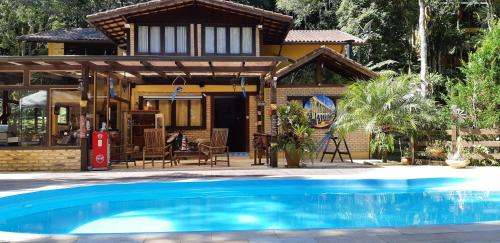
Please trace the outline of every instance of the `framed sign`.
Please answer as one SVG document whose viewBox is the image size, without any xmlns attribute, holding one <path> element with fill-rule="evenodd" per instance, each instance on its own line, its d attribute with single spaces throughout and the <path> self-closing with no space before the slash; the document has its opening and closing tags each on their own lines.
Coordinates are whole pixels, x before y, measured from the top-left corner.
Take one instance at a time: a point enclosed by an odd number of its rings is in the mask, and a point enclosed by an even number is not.
<svg viewBox="0 0 500 243">
<path fill-rule="evenodd" d="M 336 117 L 336 109 L 335 102 L 330 98 L 326 96 L 321 95 L 319 96 L 314 96 L 305 101 L 304 108 L 308 110 L 308 115 L 310 119 L 312 126 L 316 128 L 326 128 L 330 126 L 334 121 Z"/>
</svg>

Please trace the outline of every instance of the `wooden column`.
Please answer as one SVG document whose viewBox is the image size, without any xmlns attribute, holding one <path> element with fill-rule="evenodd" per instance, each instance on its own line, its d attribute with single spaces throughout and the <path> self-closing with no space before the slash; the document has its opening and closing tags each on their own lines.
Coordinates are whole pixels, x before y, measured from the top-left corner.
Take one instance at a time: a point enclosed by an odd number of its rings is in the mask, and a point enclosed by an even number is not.
<svg viewBox="0 0 500 243">
<path fill-rule="evenodd" d="M 87 65 L 82 65 L 82 75 L 80 83 L 81 94 L 80 115 L 80 127 L 81 149 L 81 171 L 88 171 L 88 164 L 89 146 L 88 141 L 90 135 L 90 131 L 87 131 L 87 127 L 86 125 L 87 121 L 88 107 L 88 102 L 89 80 L 89 69 Z"/>
<path fill-rule="evenodd" d="M 106 81 L 106 112 L 105 110 L 106 119 L 105 117 L 106 123 L 106 131 L 110 130 L 109 129 L 110 123 L 110 97 L 110 87 L 111 79 L 109 71 L 107 74 Z"/>
<path fill-rule="evenodd" d="M 257 125 L 257 129 L 258 133 L 265 133 L 265 100 L 264 96 L 265 82 L 265 76 L 261 75 L 259 82 L 259 90 L 257 98 L 257 120 L 258 124 Z"/>
<path fill-rule="evenodd" d="M 271 87 L 271 92 L 270 96 L 271 100 L 271 147 L 270 166 L 274 168 L 278 168 L 278 156 L 277 143 L 278 127 L 277 100 L 277 80 L 275 76 L 274 78 L 274 72 L 272 72 Z"/>
</svg>

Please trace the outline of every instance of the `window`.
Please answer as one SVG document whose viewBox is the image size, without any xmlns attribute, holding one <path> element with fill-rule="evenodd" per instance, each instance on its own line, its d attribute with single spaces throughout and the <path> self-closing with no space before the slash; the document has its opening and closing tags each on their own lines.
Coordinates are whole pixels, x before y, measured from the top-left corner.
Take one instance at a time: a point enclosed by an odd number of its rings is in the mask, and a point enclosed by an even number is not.
<svg viewBox="0 0 500 243">
<path fill-rule="evenodd" d="M 139 26 L 137 33 L 137 52 L 140 54 L 188 54 L 188 28 L 185 26 Z"/>
<path fill-rule="evenodd" d="M 47 145 L 47 90 L 27 90 L 0 90 L 0 109 L 2 116 L 0 120 L 0 144 L 4 146 L 20 146 L 24 147 L 41 146 Z"/>
<path fill-rule="evenodd" d="M 155 54 L 159 54 L 161 51 L 161 31 L 160 27 L 156 26 L 152 26 L 151 28 L 150 26 L 151 35 L 150 33 L 151 38 L 150 47 L 150 52 Z"/>
<path fill-rule="evenodd" d="M 242 53 L 245 54 L 252 54 L 253 52 L 253 29 L 250 27 L 246 27 L 242 28 Z"/>
<path fill-rule="evenodd" d="M 205 52 L 208 54 L 214 54 L 215 52 L 214 45 L 215 47 L 215 42 L 214 27 L 206 27 L 205 30 Z"/>
<path fill-rule="evenodd" d="M 165 27 L 165 52 L 168 53 L 174 53 L 176 52 L 175 43 L 175 27 L 172 27 L 168 26 L 170 27 Z"/>
<path fill-rule="evenodd" d="M 251 27 L 217 27 L 207 26 L 204 30 L 204 54 L 231 55 L 250 55 L 254 53 L 253 28 Z"/>
<path fill-rule="evenodd" d="M 240 28 L 236 27 L 231 27 L 230 30 L 230 53 L 233 54 L 239 54 L 240 52 Z"/>
<path fill-rule="evenodd" d="M 74 75 L 74 74 L 62 72 L 31 72 L 31 79 L 30 83 L 33 85 L 72 85 L 76 86 L 79 85 L 79 77 Z"/>
<path fill-rule="evenodd" d="M 138 31 L 138 52 L 141 53 L 148 53 L 149 51 L 149 27 L 147 26 L 139 26 Z"/>
<path fill-rule="evenodd" d="M 165 119 L 165 127 L 188 128 L 200 128 L 205 126 L 204 116 L 205 108 L 205 102 L 204 98 L 193 98 L 189 97 L 189 98 L 178 97 L 172 104 L 171 97 L 160 97 L 162 98 L 155 97 L 150 98 L 146 96 L 144 98 L 143 109 L 146 110 L 147 109 L 158 110 L 164 115 Z"/>
<path fill-rule="evenodd" d="M 226 52 L 226 28 L 224 27 L 217 27 L 217 54 L 225 54 Z"/>
<path fill-rule="evenodd" d="M 21 85 L 23 81 L 23 72 L 0 72 L 0 85 Z"/>
<path fill-rule="evenodd" d="M 181 26 L 177 27 L 177 53 L 187 53 L 187 28 L 184 26 Z"/>
<path fill-rule="evenodd" d="M 63 107 L 59 106 L 59 107 L 56 106 L 55 110 L 57 117 L 57 121 L 58 125 L 68 125 L 69 116 L 68 109 L 69 111 L 69 107 Z"/>
<path fill-rule="evenodd" d="M 76 90 L 51 90 L 51 101 L 52 107 L 50 107 L 52 121 L 50 130 L 52 140 L 51 144 L 54 146 L 78 146 L 80 143 L 79 131 L 80 127 L 79 119 L 80 111 L 80 100 L 81 92 Z"/>
</svg>

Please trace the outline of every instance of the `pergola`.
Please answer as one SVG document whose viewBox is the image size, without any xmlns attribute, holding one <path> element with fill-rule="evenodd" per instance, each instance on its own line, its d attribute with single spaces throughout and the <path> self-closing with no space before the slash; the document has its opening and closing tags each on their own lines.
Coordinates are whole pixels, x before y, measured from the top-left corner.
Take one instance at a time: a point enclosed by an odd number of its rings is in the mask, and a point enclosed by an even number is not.
<svg viewBox="0 0 500 243">
<path fill-rule="evenodd" d="M 66 72 L 71 73 L 80 77 L 85 68 L 92 72 L 104 73 L 118 79 L 126 79 L 136 83 L 142 83 L 145 77 L 161 77 L 165 78 L 181 76 L 190 79 L 194 77 L 261 77 L 273 71 L 277 64 L 285 60 L 283 57 L 265 57 L 243 56 L 225 57 L 216 56 L 212 57 L 184 56 L 89 56 L 45 56 L 41 57 L 0 57 L 0 71 L 25 71 Z"/>
<path fill-rule="evenodd" d="M 81 121 L 85 120 L 90 111 L 88 106 L 90 83 L 96 81 L 97 76 L 105 77 L 107 84 L 107 105 L 109 106 L 110 95 L 109 88 L 110 79 L 126 80 L 130 84 L 143 84 L 146 77 L 159 77 L 167 79 L 181 77 L 188 80 L 198 77 L 212 78 L 221 77 L 231 77 L 235 78 L 246 77 L 258 77 L 260 81 L 261 93 L 265 84 L 265 75 L 273 74 L 277 65 L 287 59 L 283 57 L 269 56 L 260 57 L 252 56 L 136 56 L 32 56 L 29 57 L 0 57 L 0 72 L 23 72 L 23 86 L 30 86 L 30 72 L 46 72 L 58 74 L 65 73 L 71 76 L 80 78 L 81 101 L 80 106 Z M 80 122 L 81 151 L 82 161 L 81 169 L 86 171 L 88 158 L 88 135 L 85 122 Z M 131 100 L 120 97 L 114 97 L 113 99 L 130 104 Z M 2 88 L 19 87 L 19 85 L 3 85 Z"/>
</svg>

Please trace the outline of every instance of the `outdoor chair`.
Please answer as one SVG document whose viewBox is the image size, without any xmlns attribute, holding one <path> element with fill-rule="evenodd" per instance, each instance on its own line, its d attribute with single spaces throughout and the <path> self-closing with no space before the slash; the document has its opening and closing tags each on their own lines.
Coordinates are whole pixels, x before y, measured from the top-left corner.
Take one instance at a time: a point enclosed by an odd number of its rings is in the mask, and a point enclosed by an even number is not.
<svg viewBox="0 0 500 243">
<path fill-rule="evenodd" d="M 165 142 L 162 129 L 144 129 L 144 139 L 145 144 L 143 148 L 143 169 L 146 163 L 151 163 L 154 168 L 154 159 L 162 159 L 162 167 L 165 168 L 165 158 L 170 157 L 171 166 L 173 166 L 173 158 L 172 149 L 171 145 L 165 145 Z M 151 159 L 151 162 L 146 162 L 146 158 Z"/>
<path fill-rule="evenodd" d="M 199 164 L 201 161 L 201 159 L 210 158 L 210 163 L 211 167 L 218 162 L 227 162 L 229 168 L 230 165 L 229 148 L 227 145 L 229 129 L 225 128 L 213 128 L 211 139 L 209 144 L 200 143 L 199 148 Z M 218 160 L 217 156 L 227 156 L 227 160 Z"/>
<path fill-rule="evenodd" d="M 253 141 L 254 147 L 254 164 L 252 165 L 263 165 L 262 160 L 262 159 L 265 155 L 266 163 L 267 164 L 269 164 L 270 156 L 270 144 L 271 136 L 268 134 L 260 133 L 256 133 L 255 132 Z"/>
</svg>

